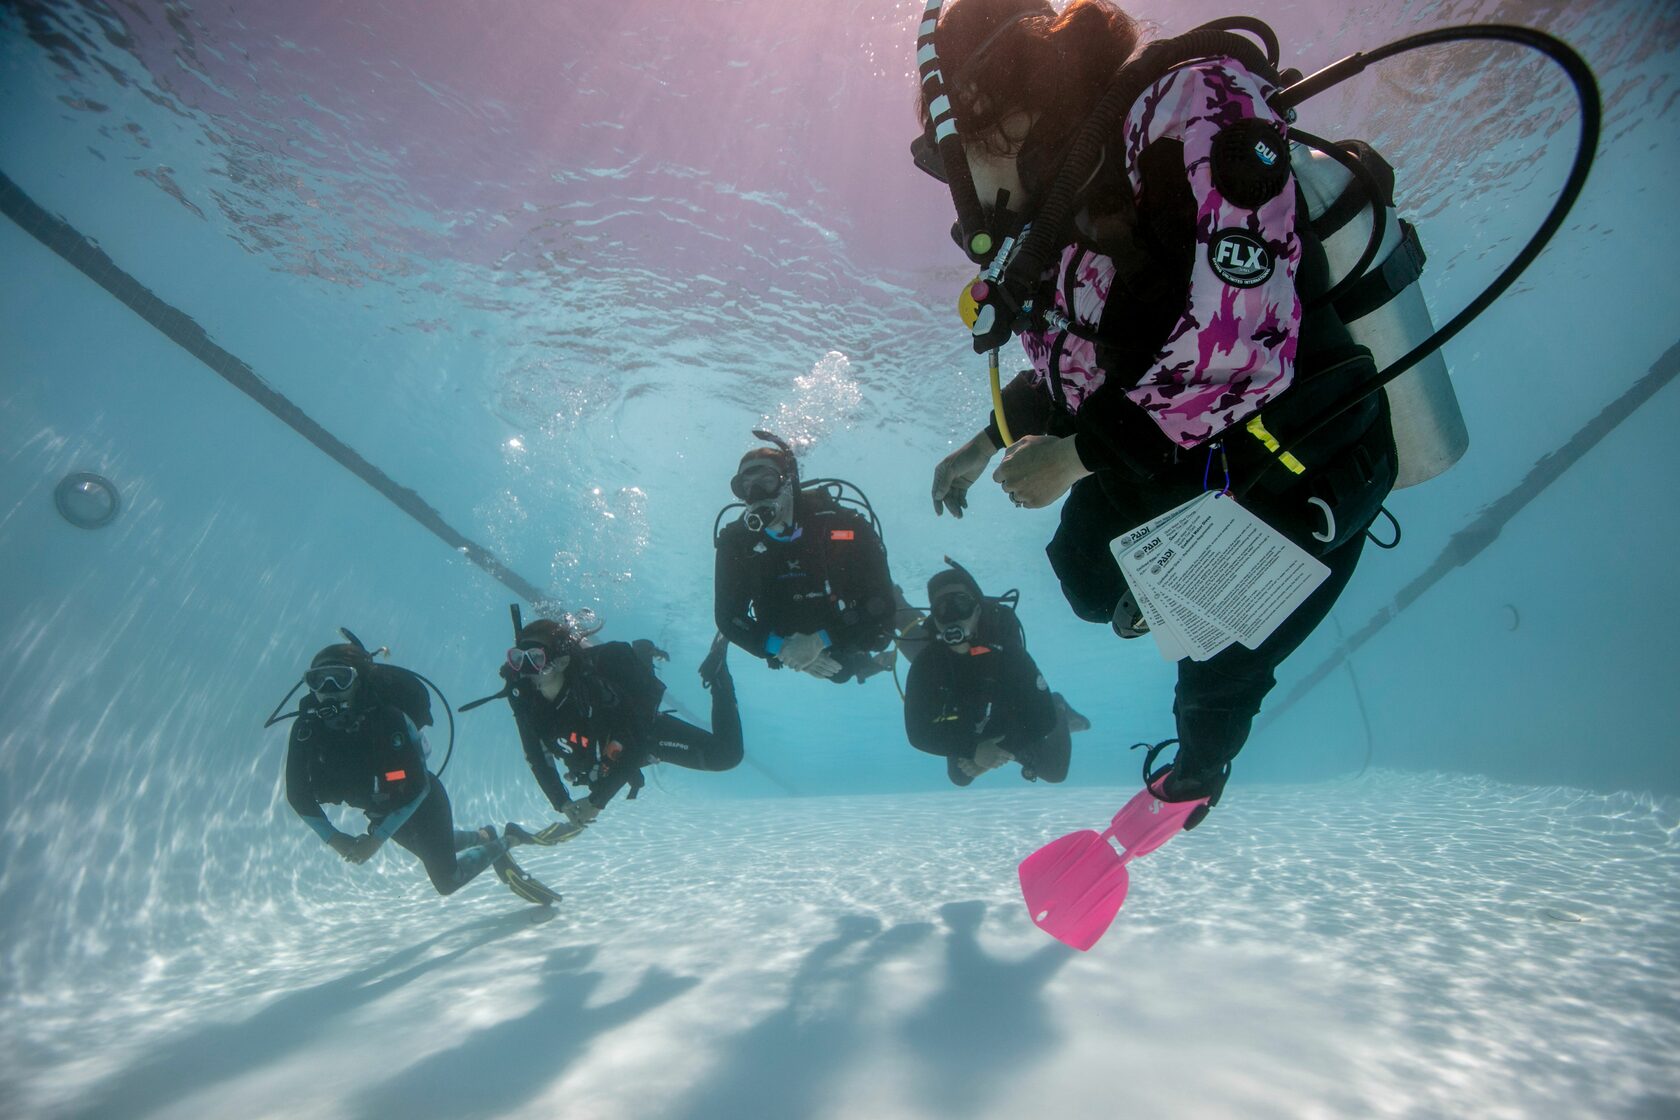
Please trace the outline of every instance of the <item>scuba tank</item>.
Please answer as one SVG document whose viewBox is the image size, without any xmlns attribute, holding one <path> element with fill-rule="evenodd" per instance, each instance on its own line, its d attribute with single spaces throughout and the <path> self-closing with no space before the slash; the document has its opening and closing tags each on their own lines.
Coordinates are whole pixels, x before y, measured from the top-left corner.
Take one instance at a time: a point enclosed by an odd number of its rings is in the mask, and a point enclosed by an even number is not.
<svg viewBox="0 0 1680 1120">
<path fill-rule="evenodd" d="M 1335 146 L 1371 173 L 1362 183 L 1342 161 L 1313 146 L 1291 141 L 1291 163 L 1312 223 L 1342 295 L 1334 302 L 1354 342 L 1369 348 L 1378 367 L 1385 368 L 1434 335 L 1435 328 L 1417 281 L 1426 259 L 1414 227 L 1400 219 L 1393 201 L 1393 171 L 1370 147 L 1355 142 Z M 1382 389 L 1387 394 L 1399 466 L 1395 489 L 1418 484 L 1445 472 L 1466 453 L 1470 437 L 1441 351 L 1437 349 Z M 1366 251 L 1379 218 L 1377 207 L 1382 206 L 1380 240 L 1371 254 Z M 1369 255 L 1368 263 L 1356 275 L 1352 274 Z"/>
</svg>

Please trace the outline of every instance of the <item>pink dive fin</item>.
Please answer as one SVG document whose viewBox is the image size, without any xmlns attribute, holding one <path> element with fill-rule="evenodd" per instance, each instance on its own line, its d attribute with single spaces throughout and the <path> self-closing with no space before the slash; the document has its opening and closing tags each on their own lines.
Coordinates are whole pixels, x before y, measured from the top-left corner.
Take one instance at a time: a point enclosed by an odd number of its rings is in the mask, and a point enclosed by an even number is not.
<svg viewBox="0 0 1680 1120">
<path fill-rule="evenodd" d="M 1081 951 L 1088 950 L 1106 932 L 1124 901 L 1129 883 L 1126 862 L 1156 850 L 1180 830 L 1188 816 L 1206 801 L 1163 802 L 1151 790 L 1159 790 L 1163 774 L 1116 813 L 1109 828 L 1102 833 L 1086 830 L 1064 836 L 1040 848 L 1022 861 L 1018 868 L 1022 892 L 1034 923 L 1048 934 Z"/>
<path fill-rule="evenodd" d="M 1113 817 L 1109 830 L 1124 850 L 1128 859 L 1140 857 L 1153 852 L 1182 830 L 1185 820 L 1197 809 L 1206 803 L 1206 797 L 1192 801 L 1166 802 L 1157 796 L 1169 771 L 1164 771 L 1145 789 L 1140 791 Z"/>
<path fill-rule="evenodd" d="M 1051 936 L 1081 951 L 1088 950 L 1106 931 L 1124 901 L 1129 881 L 1124 860 L 1108 839 L 1109 834 L 1087 829 L 1061 837 L 1037 850 L 1020 863 L 1018 870 L 1023 895 L 1034 923 Z"/>
</svg>

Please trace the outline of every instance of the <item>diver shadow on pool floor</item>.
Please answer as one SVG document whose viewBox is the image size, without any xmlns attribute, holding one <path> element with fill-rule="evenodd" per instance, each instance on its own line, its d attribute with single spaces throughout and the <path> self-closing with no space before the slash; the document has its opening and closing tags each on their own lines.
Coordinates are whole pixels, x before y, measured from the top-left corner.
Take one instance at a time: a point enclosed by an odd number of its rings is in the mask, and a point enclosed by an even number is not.
<svg viewBox="0 0 1680 1120">
<path fill-rule="evenodd" d="M 400 951 L 371 966 L 278 998 L 246 1020 L 234 1023 L 216 1022 L 177 1036 L 145 1052 L 66 1111 L 77 1120 L 140 1117 L 203 1090 L 273 1064 L 300 1048 L 319 1041 L 324 1022 L 353 1012 L 493 942 L 544 921 L 552 912 L 528 909 L 502 913 L 458 926 Z M 459 939 L 466 935 L 459 945 L 432 956 L 425 955 L 439 945 Z"/>
<path fill-rule="evenodd" d="M 906 1051 L 918 1059 L 917 1095 L 924 1115 L 974 1116 L 994 1085 L 1032 1067 L 1037 1056 L 1048 1051 L 1059 1038 L 1047 1012 L 1042 992 L 1057 972 L 1076 957 L 1076 951 L 1054 942 L 1017 961 L 989 955 L 977 940 L 987 905 L 977 900 L 945 904 L 939 911 L 946 928 L 943 985 L 920 1009 L 908 1016 L 902 1027 Z"/>
<path fill-rule="evenodd" d="M 839 918 L 834 936 L 810 948 L 788 985 L 786 1006 L 724 1043 L 716 1070 L 687 1095 L 682 1109 L 671 1113 L 678 1120 L 719 1120 L 727 1117 L 794 1120 L 815 1114 L 820 1106 L 832 1112 L 831 1079 L 842 1074 L 848 1062 L 869 1039 L 862 1020 L 871 993 L 870 978 L 881 964 L 912 949 L 933 931 L 928 923 L 905 923 L 883 931 L 881 922 L 870 915 L 849 915 Z"/>
<path fill-rule="evenodd" d="M 645 969 L 632 991 L 610 1002 L 587 1006 L 605 974 L 585 970 L 597 954 L 596 946 L 577 946 L 554 950 L 543 960 L 537 985 L 538 1002 L 527 1013 L 467 1034 L 457 1046 L 432 1054 L 401 1070 L 357 1098 L 347 1114 L 373 1120 L 462 1120 L 503 1115 L 524 1104 L 558 1079 L 594 1038 L 658 1008 L 699 984 L 698 978 L 678 976 L 657 967 Z"/>
</svg>

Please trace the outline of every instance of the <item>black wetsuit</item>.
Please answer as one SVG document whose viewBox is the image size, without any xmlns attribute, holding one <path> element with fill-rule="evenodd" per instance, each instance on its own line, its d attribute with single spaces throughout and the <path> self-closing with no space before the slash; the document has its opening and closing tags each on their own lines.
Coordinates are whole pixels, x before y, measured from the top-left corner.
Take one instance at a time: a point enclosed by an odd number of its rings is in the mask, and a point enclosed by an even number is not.
<svg viewBox="0 0 1680 1120">
<path fill-rule="evenodd" d="M 1013 611 L 994 602 L 987 602 L 968 652 L 958 652 L 941 642 L 933 642 L 912 662 L 906 678 L 904 718 L 907 736 L 914 748 L 947 758 L 947 773 L 953 783 L 964 787 L 974 780 L 957 765 L 961 761 L 972 761 L 980 741 L 1002 737 L 999 745 L 1021 763 L 1025 775 L 1059 783 L 1067 775 L 1072 744 L 1064 708 L 1053 695 L 1025 646 Z"/>
<path fill-rule="evenodd" d="M 1385 396 L 1370 395 L 1305 442 L 1296 439 L 1375 370 L 1368 350 L 1354 344 L 1334 307 L 1315 303 L 1330 285 L 1322 246 L 1308 225 L 1306 205 L 1298 197 L 1296 231 L 1304 249 L 1295 284 L 1306 308 L 1298 333 L 1295 380 L 1291 388 L 1262 410 L 1263 424 L 1305 467 L 1295 474 L 1240 423 L 1191 451 L 1179 448 L 1125 392 L 1145 373 L 1184 307 L 1197 215 L 1180 152 L 1163 140 L 1146 149 L 1139 162 L 1143 183 L 1135 236 L 1121 243 L 1103 243 L 1082 220 L 1082 240 L 1116 260 L 1117 273 L 1096 329 L 1097 356 L 1107 378 L 1071 413 L 1054 371 L 1043 385 L 1019 375 L 1003 392 L 1004 408 L 1012 434 L 1046 433 L 1074 438 L 1080 461 L 1094 473 L 1075 484 L 1062 508 L 1061 525 L 1046 551 L 1076 614 L 1092 622 L 1109 622 L 1126 586 L 1108 545 L 1113 538 L 1194 497 L 1222 480 L 1226 463 L 1241 504 L 1331 568 L 1329 578 L 1255 651 L 1236 643 L 1206 662 L 1180 661 L 1175 706 L 1180 744 L 1176 776 L 1217 796 L 1227 766 L 1244 744 L 1279 664 L 1302 643 L 1328 613 L 1359 562 L 1367 529 L 1396 478 L 1397 460 Z M 1313 537 L 1327 523 L 1314 497 L 1334 511 L 1335 536 L 1327 542 Z M 994 445 L 1001 445 L 994 415 L 990 430 Z"/>
<path fill-rule="evenodd" d="M 396 705 L 374 702 L 356 710 L 337 727 L 318 716 L 313 696 L 306 696 L 289 740 L 286 768 L 287 799 L 292 808 L 325 841 L 341 834 L 328 819 L 321 804 L 345 804 L 367 813 L 370 833 L 395 842 L 419 857 L 439 894 L 452 894 L 488 865 L 488 859 L 458 861 L 457 852 L 481 843 L 477 833 L 454 831 L 451 806 L 443 784 L 426 770 L 424 739 L 412 721 Z"/>
<path fill-rule="evenodd" d="M 717 541 L 715 563 L 715 613 L 718 629 L 734 644 L 775 667 L 782 667 L 776 655 L 784 640 L 798 633 L 826 635 L 828 655 L 842 666 L 832 680 L 839 682 L 866 675 L 875 653 L 888 648 L 901 607 L 883 544 L 866 517 L 834 502 L 818 490 L 802 490 L 798 497 L 795 528 L 789 540 L 749 530 L 738 521 L 724 526 Z"/>
<path fill-rule="evenodd" d="M 643 783 L 641 768 L 654 760 L 696 770 L 723 771 L 737 766 L 743 758 L 743 735 L 733 683 L 726 666 L 719 669 L 711 683 L 713 729 L 709 732 L 658 708 L 666 687 L 655 676 L 649 658 L 625 642 L 612 642 L 575 651 L 565 674 L 563 690 L 553 702 L 546 699 L 533 679 L 513 679 L 509 697 L 528 764 L 555 811 L 560 811 L 572 798 L 564 783 L 588 787 L 588 800 L 600 809 L 628 785 L 633 798 Z"/>
</svg>

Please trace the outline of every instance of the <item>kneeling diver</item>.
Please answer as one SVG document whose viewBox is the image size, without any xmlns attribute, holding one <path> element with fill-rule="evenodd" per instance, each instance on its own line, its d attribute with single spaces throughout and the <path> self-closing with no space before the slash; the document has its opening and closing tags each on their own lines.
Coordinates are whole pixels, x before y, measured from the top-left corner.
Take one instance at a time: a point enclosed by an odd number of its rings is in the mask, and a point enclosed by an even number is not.
<svg viewBox="0 0 1680 1120">
<path fill-rule="evenodd" d="M 1024 632 L 1013 608 L 1013 591 L 999 598 L 986 597 L 968 570 L 947 557 L 948 568 L 932 576 L 927 587 L 930 610 L 939 639 L 913 660 L 906 678 L 904 720 L 908 739 L 917 750 L 946 757 L 949 780 L 964 787 L 982 774 L 1012 761 L 1019 762 L 1023 778 L 1058 783 L 1067 777 L 1071 752 L 1070 732 L 1089 728 L 1089 722 L 1068 707 L 1060 693 L 1052 693 L 1025 645 Z"/>
<path fill-rule="evenodd" d="M 419 857 L 439 895 L 452 895 L 490 866 L 517 896 L 545 905 L 560 901 L 560 896 L 525 873 L 508 855 L 508 846 L 523 842 L 524 831 L 511 823 L 504 838 L 489 824 L 475 831 L 454 830 L 450 800 L 441 781 L 427 769 L 427 741 L 419 728 L 431 722 L 429 697 L 418 675 L 394 665 L 382 665 L 346 631 L 351 641 L 327 646 L 315 655 L 301 682 L 309 690 L 300 702 L 290 736 L 286 764 L 287 800 L 296 814 L 347 862 L 364 864 L 390 839 Z M 368 826 L 364 834 L 354 837 L 333 826 L 321 803 L 344 803 L 367 814 Z"/>
</svg>

